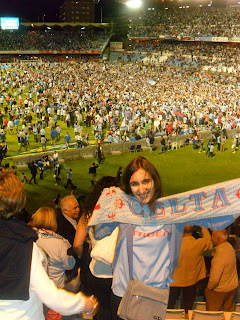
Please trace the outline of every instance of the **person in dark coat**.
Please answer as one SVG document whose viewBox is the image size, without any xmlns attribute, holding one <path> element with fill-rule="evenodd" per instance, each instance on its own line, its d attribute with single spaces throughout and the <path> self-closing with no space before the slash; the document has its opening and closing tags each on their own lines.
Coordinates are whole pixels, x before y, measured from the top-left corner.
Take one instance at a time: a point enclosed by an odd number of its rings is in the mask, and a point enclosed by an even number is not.
<svg viewBox="0 0 240 320">
<path fill-rule="evenodd" d="M 28 164 L 28 169 L 29 167 L 32 176 L 30 180 L 29 181 L 30 185 L 33 179 L 34 180 L 34 184 L 36 184 L 36 183 L 37 167 L 34 162 L 33 160 L 32 162 Z"/>
<path fill-rule="evenodd" d="M 58 210 L 57 221 L 58 226 L 57 233 L 59 234 L 69 241 L 70 244 L 73 245 L 73 243 L 76 231 L 77 223 L 80 214 L 80 210 L 79 205 L 76 199 L 73 195 L 69 195 L 64 197 L 61 201 L 60 206 L 60 210 Z M 87 274 L 88 270 L 88 266 L 90 261 L 89 250 L 88 251 L 89 246 L 87 242 L 84 242 L 83 249 L 83 253 L 81 257 L 78 257 L 71 246 L 69 253 L 75 257 L 76 261 L 75 267 L 71 270 L 66 272 L 67 277 L 69 282 L 70 281 L 77 276 L 79 266 L 81 269 L 80 277 L 81 281 L 81 290 L 87 294 L 88 294 L 88 289 L 89 287 Z"/>
</svg>

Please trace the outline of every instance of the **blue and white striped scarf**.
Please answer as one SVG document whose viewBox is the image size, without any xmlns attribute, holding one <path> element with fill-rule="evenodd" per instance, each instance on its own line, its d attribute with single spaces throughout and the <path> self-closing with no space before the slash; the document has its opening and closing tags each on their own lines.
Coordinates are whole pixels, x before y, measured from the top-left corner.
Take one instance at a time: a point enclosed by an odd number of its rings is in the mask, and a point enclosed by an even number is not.
<svg viewBox="0 0 240 320">
<path fill-rule="evenodd" d="M 118 222 L 139 225 L 157 225 L 183 223 L 195 220 L 233 215 L 236 218 L 240 213 L 240 178 L 205 187 L 182 193 L 158 199 L 156 202 L 155 210 L 151 211 L 148 205 L 142 205 L 135 197 L 127 195 L 119 188 L 115 188 L 111 195 L 109 188 L 104 189 L 96 205 L 92 216 L 89 222 L 88 226 L 106 223 Z"/>
</svg>

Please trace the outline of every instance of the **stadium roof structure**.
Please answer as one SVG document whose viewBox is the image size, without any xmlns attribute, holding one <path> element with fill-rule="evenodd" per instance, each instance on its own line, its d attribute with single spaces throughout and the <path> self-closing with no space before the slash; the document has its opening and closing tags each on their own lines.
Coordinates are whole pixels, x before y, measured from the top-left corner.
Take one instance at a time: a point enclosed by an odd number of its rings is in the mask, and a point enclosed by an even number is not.
<svg viewBox="0 0 240 320">
<path fill-rule="evenodd" d="M 110 27 L 111 24 L 109 23 L 92 23 L 78 22 L 80 23 L 72 22 L 22 22 L 20 23 L 22 26 L 29 27 L 42 27 L 47 26 L 52 27 L 56 26 L 63 27 L 69 26 L 76 27 L 91 27 L 106 28 Z"/>
</svg>

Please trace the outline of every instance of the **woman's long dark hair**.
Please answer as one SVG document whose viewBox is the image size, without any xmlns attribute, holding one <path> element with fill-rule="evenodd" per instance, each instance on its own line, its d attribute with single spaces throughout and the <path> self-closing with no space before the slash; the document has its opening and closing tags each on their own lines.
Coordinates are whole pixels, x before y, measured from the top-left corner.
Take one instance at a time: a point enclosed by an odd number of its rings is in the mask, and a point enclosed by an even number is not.
<svg viewBox="0 0 240 320">
<path fill-rule="evenodd" d="M 86 219 L 86 223 L 88 223 L 88 221 L 90 218 L 92 214 L 96 204 L 104 188 L 109 188 L 113 186 L 118 187 L 120 183 L 118 179 L 116 177 L 110 176 L 104 176 L 95 184 L 93 189 L 88 195 L 84 203 L 84 212 Z"/>
</svg>

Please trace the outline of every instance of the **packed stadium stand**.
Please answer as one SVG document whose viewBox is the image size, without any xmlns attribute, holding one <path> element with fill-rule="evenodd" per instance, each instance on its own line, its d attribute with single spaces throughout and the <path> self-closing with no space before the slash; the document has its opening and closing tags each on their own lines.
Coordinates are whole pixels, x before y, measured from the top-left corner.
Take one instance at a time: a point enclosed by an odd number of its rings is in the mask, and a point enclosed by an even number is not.
<svg viewBox="0 0 240 320">
<path fill-rule="evenodd" d="M 191 39 L 202 37 L 226 37 L 230 39 L 240 36 L 239 26 L 240 22 L 239 15 L 239 8 L 224 8 L 202 7 L 195 8 L 181 7 L 183 8 L 173 9 L 168 8 L 164 10 L 146 10 L 144 14 L 129 20 L 129 37 L 175 37 L 179 39 L 183 39 L 187 37 Z"/>
<path fill-rule="evenodd" d="M 0 34 L 1 50 L 1 54 L 32 53 L 39 54 L 64 53 L 85 54 L 83 53 L 96 54 L 101 54 L 108 43 L 111 35 L 111 29 L 108 24 L 101 24 L 100 26 L 87 24 L 72 24 L 62 23 L 56 24 L 52 23 L 46 24 L 42 23 L 32 24 L 28 24 L 20 24 L 20 28 L 17 30 L 1 30 Z"/>
</svg>

